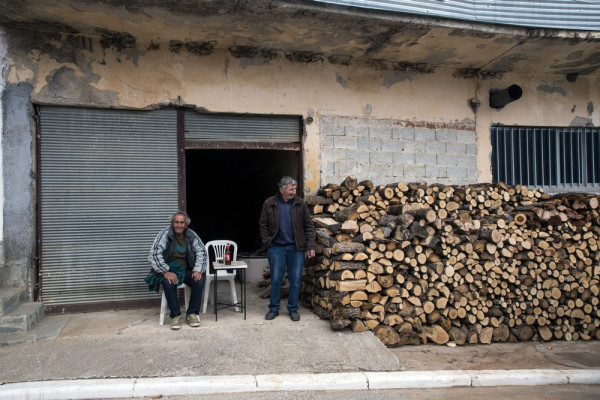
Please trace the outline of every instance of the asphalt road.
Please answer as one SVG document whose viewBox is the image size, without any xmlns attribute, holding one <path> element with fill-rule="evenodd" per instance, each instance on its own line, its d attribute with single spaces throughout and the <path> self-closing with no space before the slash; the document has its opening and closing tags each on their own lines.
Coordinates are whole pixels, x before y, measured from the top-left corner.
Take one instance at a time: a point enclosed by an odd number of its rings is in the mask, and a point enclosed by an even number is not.
<svg viewBox="0 0 600 400">
<path fill-rule="evenodd" d="M 414 389 L 392 390 L 335 391 L 328 391 L 268 392 L 206 395 L 201 395 L 202 400 L 349 400 L 478 400 L 482 399 L 491 400 L 523 399 L 530 400 L 600 400 L 600 385 L 554 385 L 552 386 L 512 386 L 477 388 Z M 143 398 L 147 400 L 198 400 L 200 396 L 164 396 L 160 397 Z"/>
</svg>

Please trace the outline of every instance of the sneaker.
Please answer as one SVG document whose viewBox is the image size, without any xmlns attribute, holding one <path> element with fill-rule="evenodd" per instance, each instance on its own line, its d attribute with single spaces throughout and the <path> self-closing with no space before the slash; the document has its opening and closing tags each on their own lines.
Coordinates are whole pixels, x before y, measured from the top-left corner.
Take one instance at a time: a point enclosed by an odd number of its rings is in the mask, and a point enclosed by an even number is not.
<svg viewBox="0 0 600 400">
<path fill-rule="evenodd" d="M 200 325 L 199 316 L 196 314 L 191 314 L 186 316 L 186 320 L 189 326 L 192 327 L 197 327 Z"/>
<path fill-rule="evenodd" d="M 172 330 L 179 330 L 181 327 L 181 323 L 182 317 L 183 316 L 179 315 L 173 318 L 172 317 L 171 325 L 170 325 Z"/>
<path fill-rule="evenodd" d="M 292 321 L 299 321 L 300 319 L 300 314 L 298 312 L 294 311 L 290 311 L 289 314 L 290 317 Z"/>
<path fill-rule="evenodd" d="M 265 315 L 265 319 L 268 320 L 272 320 L 279 315 L 279 312 L 277 311 L 270 311 Z"/>
</svg>

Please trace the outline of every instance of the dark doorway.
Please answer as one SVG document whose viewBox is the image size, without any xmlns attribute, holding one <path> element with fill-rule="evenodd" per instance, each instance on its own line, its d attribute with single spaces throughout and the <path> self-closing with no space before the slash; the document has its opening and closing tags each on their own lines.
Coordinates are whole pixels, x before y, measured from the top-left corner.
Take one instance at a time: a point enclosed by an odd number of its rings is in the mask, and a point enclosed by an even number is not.
<svg viewBox="0 0 600 400">
<path fill-rule="evenodd" d="M 267 197 L 276 193 L 278 180 L 285 174 L 299 179 L 300 152 L 275 150 L 247 150 L 195 149 L 186 151 L 186 201 L 187 211 L 193 221 L 189 227 L 199 234 L 204 243 L 212 240 L 227 239 L 235 241 L 238 245 L 238 252 L 253 253 L 261 248 L 261 243 L 258 225 L 262 204 Z"/>
</svg>

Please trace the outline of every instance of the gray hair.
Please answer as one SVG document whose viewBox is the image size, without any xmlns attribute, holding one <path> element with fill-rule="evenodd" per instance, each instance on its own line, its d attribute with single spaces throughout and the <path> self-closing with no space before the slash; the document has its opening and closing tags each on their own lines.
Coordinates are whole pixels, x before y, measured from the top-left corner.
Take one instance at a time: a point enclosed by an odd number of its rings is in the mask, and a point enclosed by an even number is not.
<svg viewBox="0 0 600 400">
<path fill-rule="evenodd" d="M 186 225 L 190 225 L 191 224 L 191 220 L 188 215 L 185 211 L 176 211 L 170 218 L 170 220 L 171 224 L 172 224 L 176 215 L 182 215 L 185 217 Z"/>
<path fill-rule="evenodd" d="M 278 183 L 279 188 L 283 188 L 287 186 L 288 185 L 297 186 L 297 181 L 292 178 L 288 176 L 283 176 Z"/>
</svg>

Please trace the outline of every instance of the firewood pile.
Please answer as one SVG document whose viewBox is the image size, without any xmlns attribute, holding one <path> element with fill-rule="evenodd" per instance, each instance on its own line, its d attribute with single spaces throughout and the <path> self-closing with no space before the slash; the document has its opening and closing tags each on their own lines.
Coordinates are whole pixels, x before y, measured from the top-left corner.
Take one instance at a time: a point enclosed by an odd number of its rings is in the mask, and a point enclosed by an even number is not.
<svg viewBox="0 0 600 400">
<path fill-rule="evenodd" d="M 458 345 L 497 342 L 539 340 L 581 340 L 600 339 L 599 293 L 600 289 L 600 222 L 599 195 L 573 193 L 551 196 L 541 191 L 499 183 L 468 186 L 448 186 L 440 184 L 403 183 L 375 186 L 369 181 L 357 182 L 356 178 L 349 177 L 340 184 L 328 184 L 306 199 L 316 227 L 317 257 L 308 262 L 303 280 L 303 302 L 321 318 L 330 320 L 333 330 L 348 329 L 357 332 L 370 330 L 388 347 L 412 344 L 453 342 Z"/>
</svg>

